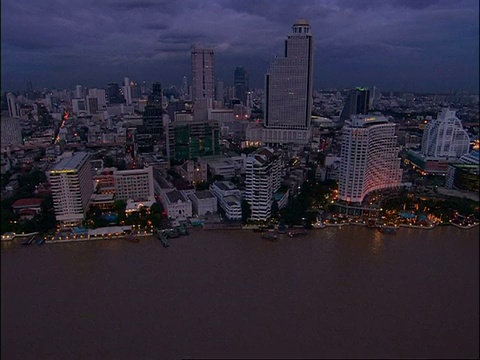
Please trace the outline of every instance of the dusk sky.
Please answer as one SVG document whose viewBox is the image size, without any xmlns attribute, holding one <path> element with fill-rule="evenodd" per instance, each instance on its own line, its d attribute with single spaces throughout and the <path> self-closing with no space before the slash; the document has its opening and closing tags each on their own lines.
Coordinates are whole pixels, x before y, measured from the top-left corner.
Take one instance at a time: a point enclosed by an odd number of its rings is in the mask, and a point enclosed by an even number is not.
<svg viewBox="0 0 480 360">
<path fill-rule="evenodd" d="M 73 88 L 77 84 L 89 87 L 105 87 L 108 82 L 121 82 L 125 75 L 138 82 L 160 81 L 163 87 L 180 84 L 184 75 L 191 79 L 190 48 L 193 43 L 214 48 L 216 80 L 224 80 L 226 86 L 232 85 L 235 66 L 244 66 L 249 74 L 251 87 L 263 87 L 264 75 L 275 55 L 283 56 L 284 41 L 296 18 L 309 19 L 315 43 L 314 89 L 341 88 L 376 85 L 380 90 L 416 91 L 421 92 L 479 91 L 479 0 L 452 1 L 448 0 L 301 0 L 255 1 L 221 0 L 202 1 L 124 0 L 63 1 L 48 0 L 1 0 L 1 44 L 2 91 L 26 89 L 27 80 L 35 87 Z"/>
</svg>

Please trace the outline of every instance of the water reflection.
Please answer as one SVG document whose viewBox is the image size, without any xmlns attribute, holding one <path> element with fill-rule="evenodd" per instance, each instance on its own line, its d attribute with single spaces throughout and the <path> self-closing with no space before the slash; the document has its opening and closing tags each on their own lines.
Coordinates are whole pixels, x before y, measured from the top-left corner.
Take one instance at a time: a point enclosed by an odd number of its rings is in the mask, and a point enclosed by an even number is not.
<svg viewBox="0 0 480 360">
<path fill-rule="evenodd" d="M 374 234 L 369 244 L 369 248 L 371 252 L 371 255 L 375 256 L 379 256 L 383 254 L 384 250 L 384 236 L 377 231 L 374 231 Z"/>
</svg>

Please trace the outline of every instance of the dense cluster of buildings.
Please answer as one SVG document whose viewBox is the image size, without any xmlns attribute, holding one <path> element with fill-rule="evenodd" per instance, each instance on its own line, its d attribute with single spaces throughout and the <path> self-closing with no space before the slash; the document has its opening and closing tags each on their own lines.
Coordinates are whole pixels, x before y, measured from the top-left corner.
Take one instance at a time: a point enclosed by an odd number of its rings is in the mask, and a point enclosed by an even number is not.
<svg viewBox="0 0 480 360">
<path fill-rule="evenodd" d="M 479 151 L 471 151 L 471 142 L 478 139 L 478 125 L 466 128 L 453 109 L 438 110 L 449 102 L 446 97 L 435 99 L 432 106 L 429 96 L 422 99 L 439 113 L 435 120 L 430 114 L 404 118 L 381 114 L 379 110 L 409 111 L 419 106 L 415 96 L 404 94 L 400 97 L 383 95 L 376 89 L 358 88 L 345 91 L 313 92 L 313 67 L 314 43 L 308 20 L 298 18 L 286 40 L 284 56 L 275 58 L 266 73 L 264 90 L 249 89 L 247 71 L 241 65 L 234 70 L 234 86 L 225 87 L 223 82 L 215 80 L 214 49 L 193 45 L 191 49 L 192 83 L 184 76 L 179 91 L 174 87 L 163 89 L 160 83 L 154 82 L 149 92 L 145 83 L 139 84 L 125 77 L 122 84 L 110 83 L 106 89 L 76 87 L 74 91 L 47 90 L 40 94 L 31 90 L 23 95 L 5 94 L 4 105 L 9 112 L 1 120 L 1 174 L 9 174 L 12 170 L 27 171 L 35 167 L 45 171 L 53 198 L 56 219 L 64 228 L 81 224 L 89 208 L 93 206 L 105 211 L 112 211 L 117 201 L 125 201 L 127 214 L 160 202 L 167 216 L 173 219 L 184 219 L 221 212 L 227 220 L 237 221 L 242 219 L 244 204 L 249 204 L 249 219 L 263 221 L 271 218 L 274 205 L 281 209 L 296 195 L 307 177 L 307 171 L 314 165 L 317 180 L 338 180 L 338 205 L 362 208 L 367 196 L 373 192 L 411 185 L 403 176 L 401 149 L 407 151 L 406 160 L 421 172 L 446 175 L 446 186 L 478 191 Z M 16 193 L 13 176 L 2 191 L 4 198 Z M 478 105 L 478 97 L 465 96 L 456 100 Z M 318 161 L 319 152 L 326 155 L 324 161 Z M 478 112 L 467 114 L 478 121 Z M 208 189 L 197 186 L 209 183 Z"/>
</svg>

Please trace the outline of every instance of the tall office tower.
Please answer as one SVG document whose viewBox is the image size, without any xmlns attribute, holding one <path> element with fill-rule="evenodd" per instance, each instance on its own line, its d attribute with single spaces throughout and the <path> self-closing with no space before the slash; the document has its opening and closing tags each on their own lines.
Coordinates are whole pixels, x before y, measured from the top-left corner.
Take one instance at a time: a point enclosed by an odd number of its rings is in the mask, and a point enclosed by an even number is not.
<svg viewBox="0 0 480 360">
<path fill-rule="evenodd" d="M 369 102 L 370 94 L 368 89 L 359 87 L 359 88 L 354 89 L 349 92 L 347 98 L 340 116 L 340 124 L 344 126 L 345 120 L 349 120 L 351 115 L 368 114 L 369 108 Z"/>
<path fill-rule="evenodd" d="M 160 107 L 162 106 L 162 95 L 163 97 L 161 83 L 155 81 L 152 85 L 152 90 L 151 94 L 148 98 L 148 104 L 150 105 L 154 105 Z"/>
<path fill-rule="evenodd" d="M 90 98 L 96 98 L 97 100 L 98 109 L 102 110 L 102 109 L 106 107 L 106 94 L 105 89 L 101 89 L 93 88 L 91 89 L 89 89 L 88 92 Z"/>
<path fill-rule="evenodd" d="M 308 20 L 298 19 L 292 27 L 292 32 L 285 41 L 285 57 L 278 57 L 271 64 L 265 78 L 265 115 L 264 144 L 280 144 L 284 143 L 307 144 L 310 139 L 310 128 L 312 105 L 313 73 L 313 62 L 314 44 Z"/>
<path fill-rule="evenodd" d="M 120 88 L 118 84 L 116 83 L 109 83 L 107 86 L 107 99 L 109 104 L 119 104 L 124 103 L 124 99 L 121 93 L 120 92 Z"/>
<path fill-rule="evenodd" d="M 130 170 L 116 171 L 114 174 L 115 198 L 118 200 L 125 200 L 132 199 L 135 201 L 142 201 L 154 199 L 154 191 L 153 168 L 150 166 L 146 168 Z"/>
<path fill-rule="evenodd" d="M 20 109 L 19 105 L 16 101 L 16 96 L 11 93 L 8 93 L 6 97 L 7 97 L 7 103 L 9 115 L 12 118 L 16 118 L 20 117 Z"/>
<path fill-rule="evenodd" d="M 389 123 L 385 116 L 359 115 L 352 115 L 351 120 L 347 122 L 342 131 L 341 164 L 339 178 L 339 200 L 351 203 L 361 203 L 366 195 L 373 191 L 388 188 L 398 187 L 401 182 L 402 171 L 399 164 L 401 160 L 398 156 L 399 150 L 397 146 L 397 139 L 395 133 L 395 123 Z"/>
<path fill-rule="evenodd" d="M 62 159 L 49 173 L 49 180 L 51 184 L 55 215 L 57 221 L 59 221 L 65 226 L 73 226 L 81 223 L 88 208 L 88 204 L 93 191 L 92 173 L 89 154 L 86 152 L 76 152 L 70 157 Z"/>
<path fill-rule="evenodd" d="M 422 155 L 434 157 L 459 157 L 469 152 L 470 140 L 467 130 L 464 130 L 461 122 L 455 115 L 456 111 L 447 109 L 443 109 L 438 115 L 436 120 L 433 120 L 428 123 L 423 133 L 421 151 Z"/>
<path fill-rule="evenodd" d="M 266 148 L 259 148 L 256 152 L 251 154 L 247 157 L 245 167 L 246 171 L 245 190 L 245 200 L 249 203 L 251 212 L 250 219 L 257 220 L 267 220 L 271 215 L 271 211 L 274 195 L 281 185 L 281 167 L 280 158 L 272 152 L 273 150 Z"/>
<path fill-rule="evenodd" d="M 219 80 L 219 81 L 216 82 L 215 87 L 215 100 L 220 102 L 224 103 L 224 82 Z"/>
<path fill-rule="evenodd" d="M 86 96 L 86 101 L 87 113 L 90 114 L 96 114 L 98 111 L 99 110 L 98 105 L 98 99 L 95 97 Z"/>
<path fill-rule="evenodd" d="M 130 83 L 130 81 L 128 77 L 126 77 L 125 76 L 124 81 L 123 91 L 127 107 L 128 105 L 129 107 L 132 103 L 132 93 Z"/>
<path fill-rule="evenodd" d="M 76 85 L 75 98 L 78 99 L 82 99 L 83 97 L 83 93 L 82 86 L 80 85 Z"/>
<path fill-rule="evenodd" d="M 214 73 L 214 52 L 212 48 L 202 48 L 192 44 L 191 51 L 192 77 L 192 100 L 194 101 L 201 98 L 214 98 L 214 86 L 215 82 Z"/>
<path fill-rule="evenodd" d="M 187 76 L 183 76 L 182 83 L 182 87 L 183 99 L 185 100 L 189 100 L 189 92 L 188 81 Z"/>
<path fill-rule="evenodd" d="M 246 94 L 249 89 L 248 79 L 248 75 L 244 67 L 239 66 L 235 68 L 234 75 L 234 81 L 235 91 L 236 97 L 240 99 L 241 100 L 243 105 L 246 105 Z"/>
</svg>

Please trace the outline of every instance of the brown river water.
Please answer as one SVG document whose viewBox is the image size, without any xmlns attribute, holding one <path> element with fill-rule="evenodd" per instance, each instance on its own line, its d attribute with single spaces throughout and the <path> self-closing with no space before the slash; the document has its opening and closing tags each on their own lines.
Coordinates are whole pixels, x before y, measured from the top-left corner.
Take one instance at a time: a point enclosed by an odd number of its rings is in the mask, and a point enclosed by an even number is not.
<svg viewBox="0 0 480 360">
<path fill-rule="evenodd" d="M 1 359 L 144 359 L 253 358 L 479 358 L 479 229 L 462 230 L 451 226 L 422 230 L 401 228 L 396 235 L 382 234 L 375 230 L 356 226 L 341 227 L 311 230 L 306 237 L 292 239 L 283 234 L 276 243 L 260 240 L 260 234 L 245 230 L 193 230 L 188 236 L 170 240 L 170 248 L 164 248 L 156 238 L 144 238 L 137 244 L 120 239 L 74 243 L 21 246 L 19 241 L 1 244 Z"/>
</svg>

